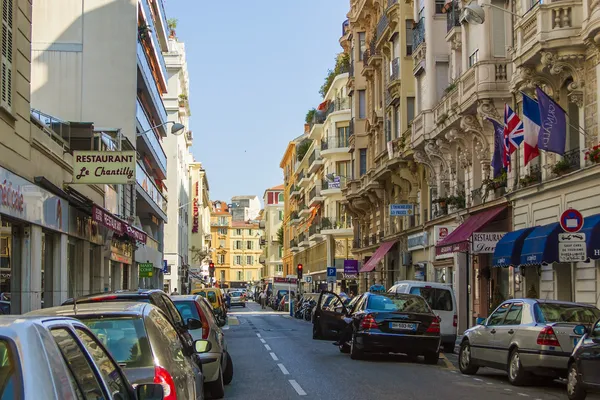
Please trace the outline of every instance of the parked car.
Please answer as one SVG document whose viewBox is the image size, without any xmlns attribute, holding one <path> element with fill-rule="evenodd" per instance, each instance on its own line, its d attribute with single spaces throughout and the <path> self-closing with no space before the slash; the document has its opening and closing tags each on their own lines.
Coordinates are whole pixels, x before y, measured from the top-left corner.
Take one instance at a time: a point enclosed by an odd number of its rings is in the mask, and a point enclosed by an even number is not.
<svg viewBox="0 0 600 400">
<path fill-rule="evenodd" d="M 453 353 L 457 336 L 457 322 L 458 322 L 456 301 L 454 292 L 452 288 L 445 284 L 432 282 L 412 281 L 398 281 L 387 291 L 391 293 L 408 293 L 422 296 L 433 310 L 435 314 L 441 318 L 440 328 L 441 330 L 442 344 L 446 353 Z"/>
<path fill-rule="evenodd" d="M 331 292 L 322 292 L 316 307 L 313 323 L 317 338 L 330 339 L 342 337 L 345 329 L 351 329 L 351 334 L 348 338 L 349 344 L 343 341 L 339 346 L 342 352 L 350 352 L 351 358 L 360 359 L 367 353 L 403 353 L 414 359 L 422 354 L 427 364 L 436 364 L 439 360 L 440 334 L 439 317 L 435 315 L 425 300 L 420 296 L 408 294 L 382 293 L 364 293 L 355 301 L 351 302 L 353 308 L 349 310 L 344 305 L 344 300 L 336 294 Z M 333 295 L 337 300 L 335 308 L 329 307 L 323 307 L 323 301 Z M 349 328 L 346 316 L 351 319 Z"/>
<path fill-rule="evenodd" d="M 230 307 L 237 306 L 246 307 L 246 300 L 242 292 L 238 291 L 232 291 L 229 293 L 230 297 Z"/>
<path fill-rule="evenodd" d="M 122 399 L 153 400 L 164 399 L 163 386 L 150 382 L 138 385 L 134 389 L 115 360 L 102 344 L 86 326 L 79 321 L 69 318 L 47 318 L 20 316 L 1 316 L 0 321 L 0 373 L 2 384 L 0 388 L 0 399 L 29 399 L 44 400 L 90 398 L 113 399 L 120 395 Z"/>
<path fill-rule="evenodd" d="M 191 399 L 200 400 L 204 399 L 203 376 L 195 372 L 194 362 L 189 356 L 185 356 L 183 346 L 175 329 L 163 311 L 151 304 L 138 302 L 106 302 L 108 303 L 80 304 L 73 306 L 59 306 L 31 312 L 25 315 L 69 317 L 76 318 L 82 322 L 94 333 L 123 369 L 129 381 L 134 384 L 159 383 L 163 386 L 166 399 Z M 203 340 L 193 341 L 196 348 Z"/>
<path fill-rule="evenodd" d="M 210 341 L 212 350 L 201 355 L 203 370 L 205 381 L 205 386 L 211 393 L 214 398 L 222 398 L 224 395 L 224 386 L 231 383 L 233 376 L 233 363 L 230 355 L 227 350 L 227 344 L 224 333 L 221 329 L 222 325 L 218 323 L 213 313 L 212 307 L 206 299 L 199 295 L 181 295 L 172 297 L 175 305 L 184 319 L 193 318 L 201 320 L 202 328 L 189 331 L 195 341 L 201 339 Z"/>
<path fill-rule="evenodd" d="M 212 306 L 216 316 L 226 322 L 227 308 L 225 302 L 223 290 L 218 288 L 203 288 L 205 289 L 193 290 L 191 294 L 197 294 L 207 299 Z"/>
<path fill-rule="evenodd" d="M 566 377 L 570 355 L 581 336 L 573 333 L 573 327 L 582 324 L 590 326 L 600 317 L 600 310 L 591 305 L 551 300 L 529 299 L 512 299 L 502 303 L 486 320 L 478 321 L 480 324 L 465 331 L 460 347 L 459 358 L 459 368 L 463 374 L 471 375 L 476 373 L 480 367 L 488 367 L 508 371 L 508 379 L 512 385 L 525 385 L 533 375 L 551 378 Z"/>
<path fill-rule="evenodd" d="M 600 353 L 600 320 L 595 322 L 592 328 L 586 325 L 579 325 L 574 328 L 573 332 L 576 337 L 582 336 L 579 340 L 569 360 L 567 383 L 567 392 L 569 400 L 584 400 L 587 396 L 588 392 L 600 392 L 600 374 L 598 373 L 600 366 L 600 359 L 598 356 Z"/>
</svg>

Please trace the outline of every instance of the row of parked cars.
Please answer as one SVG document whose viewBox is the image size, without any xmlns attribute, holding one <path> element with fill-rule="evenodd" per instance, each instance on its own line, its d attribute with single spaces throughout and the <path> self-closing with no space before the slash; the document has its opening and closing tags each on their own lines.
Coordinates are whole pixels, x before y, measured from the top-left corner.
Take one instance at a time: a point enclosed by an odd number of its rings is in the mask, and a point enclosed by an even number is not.
<svg viewBox="0 0 600 400">
<path fill-rule="evenodd" d="M 62 306 L 44 309 L 19 316 L 0 316 L 0 398 L 23 399 L 144 399 L 149 400 L 204 399 L 205 389 L 215 398 L 224 397 L 224 386 L 233 380 L 233 365 L 221 327 L 225 324 L 218 320 L 211 305 L 201 295 L 175 296 L 170 297 L 160 290 L 140 290 L 106 293 L 67 300 Z"/>
</svg>

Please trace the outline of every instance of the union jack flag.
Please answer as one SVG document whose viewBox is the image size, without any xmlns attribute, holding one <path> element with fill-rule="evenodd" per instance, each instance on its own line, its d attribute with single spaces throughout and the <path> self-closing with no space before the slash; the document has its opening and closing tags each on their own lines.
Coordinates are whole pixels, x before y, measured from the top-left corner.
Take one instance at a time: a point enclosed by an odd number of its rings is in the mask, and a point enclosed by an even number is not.
<svg viewBox="0 0 600 400">
<path fill-rule="evenodd" d="M 511 155 L 520 145 L 524 139 L 524 130 L 523 123 L 515 112 L 505 103 L 504 124 L 504 149 L 503 166 L 508 168 L 510 171 L 511 161 Z"/>
</svg>

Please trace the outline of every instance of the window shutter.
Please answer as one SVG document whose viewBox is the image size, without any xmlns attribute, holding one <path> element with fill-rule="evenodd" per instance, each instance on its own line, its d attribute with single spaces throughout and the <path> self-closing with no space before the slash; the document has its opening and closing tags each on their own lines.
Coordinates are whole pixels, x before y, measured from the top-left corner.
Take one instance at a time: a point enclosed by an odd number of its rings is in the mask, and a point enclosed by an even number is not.
<svg viewBox="0 0 600 400">
<path fill-rule="evenodd" d="M 12 77 L 13 45 L 13 0 L 2 0 L 2 27 L 1 46 L 2 48 L 0 62 L 0 80 L 0 106 L 12 112 Z"/>
</svg>

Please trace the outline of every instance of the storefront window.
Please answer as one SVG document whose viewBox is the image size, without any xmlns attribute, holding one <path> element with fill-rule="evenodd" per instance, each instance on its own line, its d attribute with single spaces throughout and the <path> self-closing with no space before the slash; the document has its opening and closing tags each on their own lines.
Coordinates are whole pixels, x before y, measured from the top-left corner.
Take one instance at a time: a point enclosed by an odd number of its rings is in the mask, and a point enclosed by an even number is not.
<svg viewBox="0 0 600 400">
<path fill-rule="evenodd" d="M 11 227 L 10 223 L 6 221 L 2 221 L 0 228 L 0 301 L 6 301 L 10 298 L 11 282 L 11 268 L 12 242 Z"/>
</svg>

